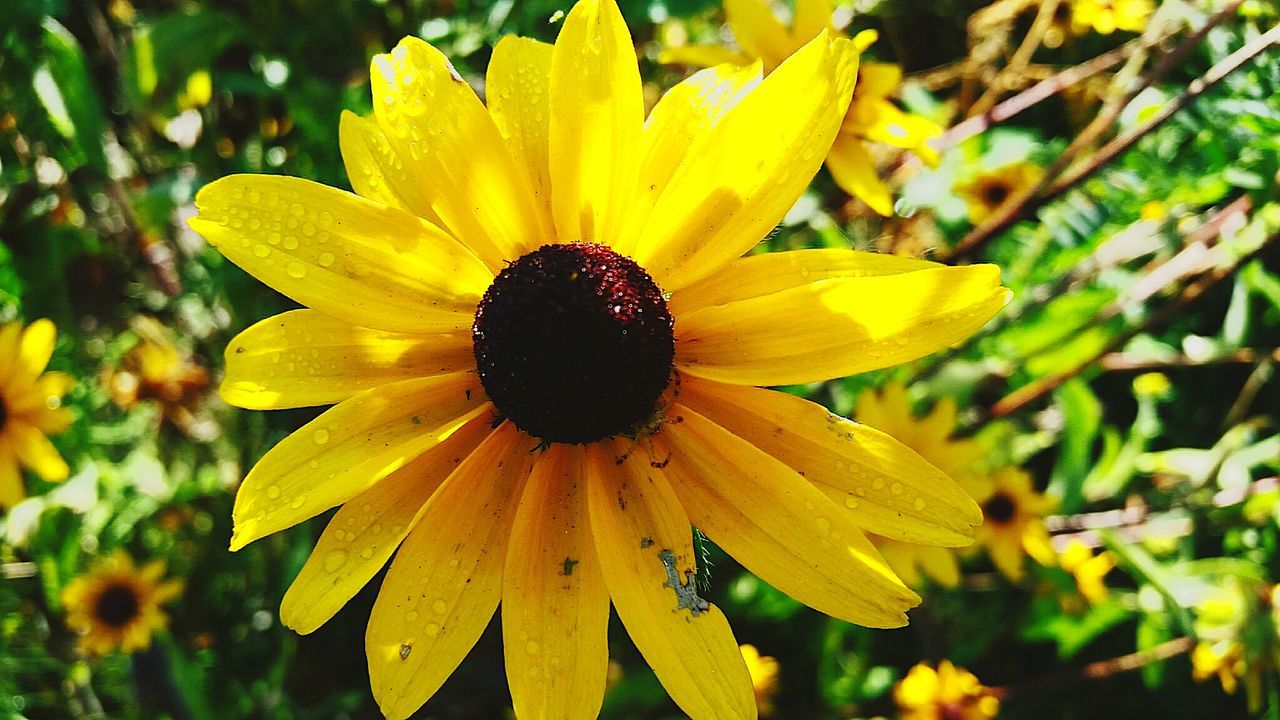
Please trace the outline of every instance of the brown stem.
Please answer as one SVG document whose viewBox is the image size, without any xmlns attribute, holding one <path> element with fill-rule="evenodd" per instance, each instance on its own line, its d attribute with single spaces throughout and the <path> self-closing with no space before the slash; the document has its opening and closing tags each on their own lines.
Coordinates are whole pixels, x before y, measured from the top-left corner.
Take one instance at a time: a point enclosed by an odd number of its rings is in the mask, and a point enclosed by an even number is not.
<svg viewBox="0 0 1280 720">
<path fill-rule="evenodd" d="M 1212 29 L 1233 16 L 1241 0 L 1230 0 L 1224 8 L 1206 21 L 1204 25 L 1183 39 L 1175 49 L 1161 58 L 1139 82 L 1119 99 L 1108 104 L 1047 169 L 1039 182 L 1016 195 L 982 224 L 975 228 L 958 243 L 949 255 L 950 259 L 972 256 L 996 236 L 1078 183 L 1093 175 L 1107 163 L 1192 101 L 1214 84 L 1267 48 L 1274 39 L 1258 42 L 1272 33 L 1259 37 L 1211 68 L 1205 75 L 1192 83 L 1185 94 L 1165 107 L 1171 111 L 1157 122 L 1145 122 L 1122 137 L 1128 141 L 1121 147 L 1118 137 L 1103 148 L 1080 170 L 1073 174 L 1071 183 L 1056 181 L 1084 149 L 1092 146 L 1115 122 L 1123 109 L 1136 95 L 1162 77 L 1197 46 Z"/>
<path fill-rule="evenodd" d="M 1229 353 L 1195 358 L 1182 354 L 1163 359 L 1155 360 L 1130 356 L 1120 352 L 1115 352 L 1104 355 L 1098 361 L 1100 367 L 1107 371 L 1143 371 L 1158 370 L 1177 367 L 1193 367 L 1218 364 L 1252 364 L 1267 359 L 1280 363 L 1280 348 L 1269 350 L 1242 348 Z"/>
<path fill-rule="evenodd" d="M 970 108 L 970 113 L 981 115 L 991 110 L 1004 90 L 1008 78 L 1018 76 L 1028 63 L 1035 52 L 1041 45 L 1045 34 L 1052 24 L 1053 16 L 1062 0 L 1043 0 L 1040 4 L 1035 18 L 1023 41 L 1014 53 L 1007 66 L 1000 71 L 986 90 Z"/>
<path fill-rule="evenodd" d="M 1190 651 L 1196 643 L 1191 637 L 1180 637 L 1165 642 L 1148 649 L 1113 658 L 1090 663 L 1082 667 L 1015 685 L 991 688 L 992 693 L 1001 699 L 1074 685 L 1084 681 L 1104 679 L 1122 673 L 1137 670 L 1153 663 L 1162 661 Z"/>
<path fill-rule="evenodd" d="M 1118 335 L 1103 348 L 1067 371 L 1043 377 L 1010 393 L 995 404 L 991 409 L 990 418 L 1004 417 L 1021 410 L 1052 392 L 1067 381 L 1081 374 L 1103 356 L 1119 350 L 1134 337 L 1155 327 L 1172 318 L 1222 280 L 1229 277 L 1280 238 L 1280 232 L 1269 236 L 1255 249 L 1227 266 L 1207 273 L 1193 283 L 1187 285 L 1175 300 L 1151 315 L 1143 322 L 1128 329 Z"/>
</svg>

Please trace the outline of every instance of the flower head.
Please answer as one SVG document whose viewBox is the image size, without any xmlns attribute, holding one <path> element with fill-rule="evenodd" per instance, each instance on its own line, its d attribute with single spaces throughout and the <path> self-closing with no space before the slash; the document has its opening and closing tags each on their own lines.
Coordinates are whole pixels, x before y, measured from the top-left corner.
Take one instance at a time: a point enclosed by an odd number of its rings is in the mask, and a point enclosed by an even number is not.
<svg viewBox="0 0 1280 720">
<path fill-rule="evenodd" d="M 1043 518 L 1057 503 L 1033 489 L 1031 476 L 1020 468 L 1009 467 L 995 472 L 990 478 L 991 484 L 988 490 L 977 498 L 983 510 L 984 522 L 978 533 L 977 545 L 985 548 L 999 571 L 1015 583 L 1023 577 L 1023 558 L 1028 555 L 1041 564 L 1048 566 L 1054 564 L 1055 556 Z"/>
<path fill-rule="evenodd" d="M 54 349 L 56 329 L 49 320 L 38 320 L 25 328 L 17 321 L 0 326 L 0 509 L 10 508 L 26 496 L 20 468 L 28 468 L 46 481 L 59 482 L 66 478 L 70 469 L 46 436 L 63 432 L 71 423 L 71 411 L 61 406 L 61 399 L 75 383 L 71 376 L 61 372 L 44 372 Z"/>
<path fill-rule="evenodd" d="M 150 647 L 153 631 L 167 627 L 168 617 L 160 607 L 181 594 L 182 582 L 174 580 L 164 580 L 165 566 L 164 561 L 153 561 L 141 568 L 136 567 L 130 557 L 122 551 L 118 551 L 86 573 L 73 579 L 63 590 L 62 601 L 68 613 L 67 625 L 79 634 L 79 648 L 86 654 L 103 655 L 113 651 L 133 652 Z"/>
<path fill-rule="evenodd" d="M 900 66 L 884 63 L 860 63 L 853 95 L 839 133 L 826 158 L 827 166 L 837 184 L 881 215 L 891 215 L 893 203 L 890 188 L 879 178 L 869 142 L 911 150 L 930 166 L 938 164 L 938 153 L 926 142 L 942 133 L 942 128 L 928 119 L 902 111 L 889 98 L 901 84 L 902 72 Z M 663 62 L 704 66 L 724 64 L 745 65 L 757 60 L 768 73 L 821 32 L 843 35 L 832 23 L 833 6 L 830 0 L 800 0 L 796 5 L 790 28 L 776 16 L 770 3 L 765 0 L 725 0 L 724 7 L 727 20 L 742 51 L 737 53 L 721 46 L 666 47 L 658 59 Z M 875 31 L 863 31 L 851 40 L 859 53 L 870 46 L 877 37 Z"/>
<path fill-rule="evenodd" d="M 1019 195 L 1029 190 L 1040 181 L 1044 171 L 1039 166 L 1029 162 L 1014 162 L 982 173 L 966 181 L 956 184 L 955 191 L 966 203 L 970 222 L 976 225 L 981 223 L 994 214 Z"/>
<path fill-rule="evenodd" d="M 1008 299 L 992 266 L 949 268 L 921 261 L 832 249 L 739 257 L 775 227 L 816 172 L 846 113 L 858 54 L 848 40 L 820 35 L 763 79 L 754 69 L 710 68 L 664 95 L 645 122 L 637 64 L 629 33 L 613 0 L 583 0 L 568 13 L 555 46 L 515 37 L 498 42 L 487 72 L 487 108 L 437 49 L 412 37 L 373 61 L 374 117 L 343 116 L 339 137 L 355 195 L 294 178 L 234 176 L 201 190 L 192 226 L 236 263 L 306 307 L 252 325 L 227 347 L 223 397 L 242 407 L 272 409 L 337 403 L 259 459 L 236 495 L 233 550 L 341 504 L 280 607 L 283 622 L 304 634 L 321 626 L 394 556 L 369 619 L 366 648 L 374 696 L 389 718 L 406 718 L 435 693 L 477 640 L 500 604 L 509 684 L 517 717 L 595 717 L 601 705 L 608 665 L 606 635 L 610 605 L 677 704 L 693 718 L 755 717 L 751 676 L 722 612 L 699 596 L 690 525 L 696 525 L 758 576 L 824 613 L 874 627 L 900 626 L 918 599 L 884 564 L 863 530 L 943 545 L 967 544 L 981 512 L 955 483 L 888 436 L 839 418 L 802 399 L 756 387 L 817 381 L 907 361 L 956 342 L 984 324 Z"/>
<path fill-rule="evenodd" d="M 1086 33 L 1091 29 L 1103 35 L 1108 35 L 1118 30 L 1130 32 L 1141 32 L 1155 9 L 1155 3 L 1151 0 L 1069 0 L 1071 8 L 1071 23 L 1073 32 L 1078 35 Z"/>
<path fill-rule="evenodd" d="M 755 645 L 741 645 L 740 650 L 747 667 L 751 679 L 760 716 L 765 717 L 772 715 L 774 710 L 773 698 L 777 691 L 780 666 L 776 658 L 761 655 Z"/>
<path fill-rule="evenodd" d="M 942 660 L 936 669 L 925 663 L 916 664 L 894 688 L 894 699 L 900 711 L 899 720 L 987 720 L 995 717 L 999 709 L 999 699 L 970 672 L 962 668 L 957 668 L 949 660 Z"/>
<path fill-rule="evenodd" d="M 1110 552 L 1100 552 L 1095 554 L 1093 550 L 1080 541 L 1071 541 L 1058 557 L 1059 565 L 1074 577 L 1079 595 L 1090 604 L 1098 604 L 1106 600 L 1108 593 L 1104 578 L 1116 565 Z"/>
<path fill-rule="evenodd" d="M 108 374 L 104 382 L 113 401 L 119 406 L 127 409 L 140 401 L 153 400 L 159 404 L 163 418 L 188 431 L 195 426 L 193 406 L 209 384 L 209 374 L 203 367 L 175 345 L 168 331 L 155 318 L 139 317 L 132 323 L 139 337 L 138 341 L 123 357 L 119 367 Z"/>
</svg>

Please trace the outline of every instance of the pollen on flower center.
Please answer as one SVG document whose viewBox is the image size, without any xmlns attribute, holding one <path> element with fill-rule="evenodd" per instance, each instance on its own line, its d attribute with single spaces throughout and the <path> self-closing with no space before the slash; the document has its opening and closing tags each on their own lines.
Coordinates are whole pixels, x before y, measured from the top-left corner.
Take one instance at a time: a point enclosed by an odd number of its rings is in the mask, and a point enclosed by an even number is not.
<svg viewBox="0 0 1280 720">
<path fill-rule="evenodd" d="M 103 590 L 99 595 L 94 607 L 97 618 L 105 624 L 118 628 L 126 625 L 137 616 L 139 605 L 137 596 L 133 588 L 123 585 L 111 585 Z"/>
<path fill-rule="evenodd" d="M 984 514 L 988 520 L 998 524 L 1008 523 L 1014 516 L 1016 509 L 1014 501 L 1008 494 L 1000 492 L 991 497 L 983 506 Z"/>
<path fill-rule="evenodd" d="M 481 382 L 495 406 L 521 430 L 545 441 L 584 444 L 633 431 L 653 415 L 658 399 L 671 377 L 674 353 L 673 322 L 660 289 L 638 264 L 602 245 L 592 244 L 545 245 L 513 262 L 499 274 L 478 304 L 473 329 L 474 352 Z"/>
</svg>

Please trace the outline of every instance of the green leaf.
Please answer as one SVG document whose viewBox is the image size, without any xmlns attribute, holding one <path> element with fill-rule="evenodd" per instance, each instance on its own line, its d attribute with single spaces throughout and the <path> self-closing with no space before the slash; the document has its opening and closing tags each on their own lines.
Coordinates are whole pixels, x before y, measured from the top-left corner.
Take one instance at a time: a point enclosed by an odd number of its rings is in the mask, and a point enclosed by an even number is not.
<svg viewBox="0 0 1280 720">
<path fill-rule="evenodd" d="M 87 162 L 105 175 L 108 171 L 103 143 L 106 123 L 96 86 L 89 74 L 81 46 L 72 34 L 54 19 L 46 18 L 42 24 L 42 40 L 45 52 L 43 61 L 36 69 L 32 78 L 33 88 L 52 125 L 70 144 L 69 152 L 58 159 L 70 170 Z"/>
</svg>

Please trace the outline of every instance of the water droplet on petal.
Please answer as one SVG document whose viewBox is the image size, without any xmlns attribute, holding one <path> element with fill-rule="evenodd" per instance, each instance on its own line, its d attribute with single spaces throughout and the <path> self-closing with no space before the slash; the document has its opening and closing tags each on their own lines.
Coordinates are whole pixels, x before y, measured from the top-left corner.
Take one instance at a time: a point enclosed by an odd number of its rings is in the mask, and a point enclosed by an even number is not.
<svg viewBox="0 0 1280 720">
<path fill-rule="evenodd" d="M 316 444 L 322 445 L 328 442 L 330 435 L 329 431 L 325 429 L 316 429 L 313 434 L 313 439 Z"/>
<path fill-rule="evenodd" d="M 326 554 L 323 560 L 323 567 L 325 572 L 334 572 L 340 568 L 346 563 L 347 553 L 341 550 L 333 550 Z"/>
</svg>

